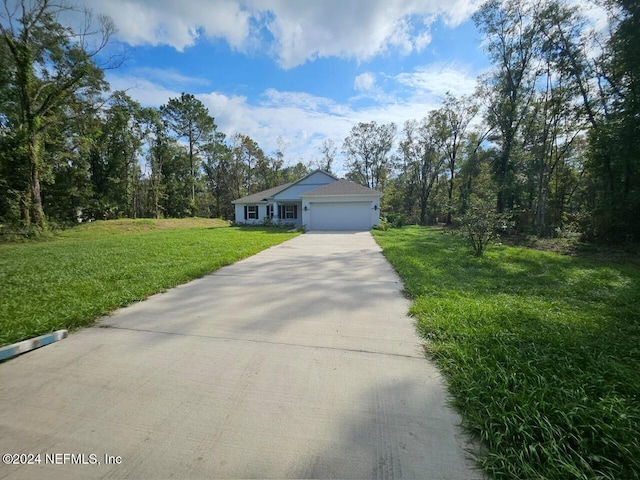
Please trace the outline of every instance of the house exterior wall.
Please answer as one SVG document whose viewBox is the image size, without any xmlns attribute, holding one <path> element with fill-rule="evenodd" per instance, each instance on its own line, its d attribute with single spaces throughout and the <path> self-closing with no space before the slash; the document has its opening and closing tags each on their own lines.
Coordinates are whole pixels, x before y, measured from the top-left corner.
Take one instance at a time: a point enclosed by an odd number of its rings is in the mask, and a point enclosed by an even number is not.
<svg viewBox="0 0 640 480">
<path fill-rule="evenodd" d="M 267 205 L 266 201 L 261 203 L 245 204 L 235 204 L 235 224 L 254 225 L 264 225 L 267 212 Z M 303 225 L 302 212 L 302 206 L 300 201 L 296 202 L 284 202 L 279 205 L 297 205 L 297 219 L 287 219 L 285 218 L 279 219 L 278 223 L 283 224 L 299 226 Z M 245 219 L 244 214 L 244 207 L 251 205 L 258 205 L 258 219 Z"/>
<path fill-rule="evenodd" d="M 235 204 L 235 222 L 238 224 L 246 224 L 248 225 L 261 224 L 264 222 L 264 218 L 266 214 L 266 203 L 262 203 L 252 204 L 253 205 L 258 205 L 258 219 L 244 219 L 244 208 L 248 204 Z"/>
</svg>

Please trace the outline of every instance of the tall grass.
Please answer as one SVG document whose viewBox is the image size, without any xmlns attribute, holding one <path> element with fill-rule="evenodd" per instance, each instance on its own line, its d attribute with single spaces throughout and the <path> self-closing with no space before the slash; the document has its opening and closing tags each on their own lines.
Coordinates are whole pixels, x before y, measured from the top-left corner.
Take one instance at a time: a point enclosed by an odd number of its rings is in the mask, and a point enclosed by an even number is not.
<svg viewBox="0 0 640 480">
<path fill-rule="evenodd" d="M 132 220 L 96 222 L 65 231 L 53 240 L 0 245 L 0 346 L 63 328 L 75 328 L 89 324 L 98 317 L 115 309 L 205 274 L 295 236 L 278 228 L 248 228 L 228 227 L 228 223 L 217 220 L 188 219 L 184 220 Z"/>
<path fill-rule="evenodd" d="M 460 409 L 467 427 L 481 439 L 484 446 L 480 459 L 482 465 L 494 479 L 640 479 L 640 267 L 637 263 L 591 260 L 514 247 L 491 247 L 482 258 L 473 257 L 462 239 L 435 229 L 409 227 L 375 234 L 386 255 L 404 280 L 407 294 L 414 299 L 411 312 L 426 343 L 426 349 L 446 374 L 454 404 Z"/>
</svg>

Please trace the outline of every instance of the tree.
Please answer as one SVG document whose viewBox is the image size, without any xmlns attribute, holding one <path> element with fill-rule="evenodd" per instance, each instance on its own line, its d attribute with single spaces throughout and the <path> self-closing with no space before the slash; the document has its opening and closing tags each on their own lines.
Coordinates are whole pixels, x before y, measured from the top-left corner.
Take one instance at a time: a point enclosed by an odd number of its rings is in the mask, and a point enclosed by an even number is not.
<svg viewBox="0 0 640 480">
<path fill-rule="evenodd" d="M 640 7 L 637 2 L 629 0 L 616 0 L 609 4 L 613 34 L 606 44 L 599 63 L 604 78 L 599 84 L 604 100 L 604 106 L 600 120 L 590 131 L 591 154 L 586 167 L 592 184 L 594 200 L 591 211 L 590 235 L 611 241 L 640 240 L 640 146 L 638 140 L 640 132 L 640 49 Z"/>
<path fill-rule="evenodd" d="M 200 170 L 200 164 L 204 146 L 210 142 L 216 129 L 214 118 L 210 116 L 208 110 L 201 101 L 195 98 L 192 94 L 182 93 L 180 97 L 170 99 L 168 103 L 160 108 L 163 118 L 167 123 L 169 129 L 175 134 L 177 138 L 186 140 L 190 168 L 191 208 L 192 215 L 195 215 L 195 204 L 197 177 Z"/>
<path fill-rule="evenodd" d="M 310 173 L 309 168 L 303 163 L 300 161 L 295 164 L 284 168 L 283 171 L 283 178 L 286 184 L 288 183 L 296 181 Z"/>
<path fill-rule="evenodd" d="M 322 144 L 321 151 L 322 157 L 320 161 L 320 169 L 328 173 L 332 173 L 332 168 L 335 158 L 337 152 L 337 148 L 334 141 L 331 139 L 325 139 Z"/>
<path fill-rule="evenodd" d="M 44 146 L 44 162 L 51 170 L 41 178 L 43 206 L 49 222 L 56 221 L 65 224 L 72 224 L 87 218 L 92 213 L 88 207 L 93 202 L 94 190 L 90 175 L 90 159 L 95 140 L 100 134 L 101 122 L 96 110 L 91 104 L 78 97 L 71 97 L 67 103 L 64 114 L 60 116 L 59 122 L 49 131 Z"/>
<path fill-rule="evenodd" d="M 232 158 L 231 148 L 224 143 L 224 134 L 218 132 L 214 140 L 206 151 L 204 169 L 207 180 L 208 190 L 211 194 L 214 201 L 214 217 L 229 219 L 233 217 L 233 208 L 230 202 L 236 198 L 233 195 L 232 180 L 230 174 Z"/>
<path fill-rule="evenodd" d="M 457 176 L 459 186 L 457 211 L 461 215 L 465 213 L 470 205 L 472 196 L 474 192 L 486 190 L 484 183 L 492 181 L 488 175 L 482 175 L 482 172 L 488 172 L 491 161 L 495 156 L 495 152 L 489 149 L 483 147 L 488 132 L 482 133 L 476 131 L 469 134 L 469 135 L 463 146 L 463 156 L 464 160 L 461 164 L 459 172 Z"/>
<path fill-rule="evenodd" d="M 22 209 L 22 222 L 28 227 L 33 222 L 40 232 L 47 229 L 41 193 L 41 179 L 51 167 L 45 163 L 44 144 L 49 133 L 58 122 L 70 98 L 76 96 L 90 97 L 97 91 L 104 90 L 103 70 L 96 65 L 95 57 L 106 45 L 114 30 L 113 25 L 106 17 L 98 17 L 97 31 L 93 30 L 90 13 L 84 11 L 85 23 L 81 29 L 73 29 L 62 25 L 58 20 L 59 15 L 72 9 L 63 3 L 41 0 L 19 3 L 14 9 L 8 0 L 4 0 L 4 10 L 0 15 L 0 40 L 3 44 L 3 54 L 8 62 L 4 67 L 10 76 L 2 108 L 13 146 L 20 152 L 18 159 L 25 165 L 20 174 L 27 175 L 23 181 L 27 189 L 19 193 Z M 99 38 L 96 48 L 89 48 L 89 40 L 95 33 Z"/>
<path fill-rule="evenodd" d="M 140 105 L 123 92 L 119 91 L 113 94 L 108 103 L 108 107 L 100 120 L 100 132 L 96 136 L 90 155 L 91 167 L 90 171 L 94 192 L 93 211 L 95 218 L 106 218 L 126 216 L 135 218 L 139 199 L 138 189 L 141 173 L 138 160 L 140 156 L 144 139 L 143 122 L 143 112 Z"/>
<path fill-rule="evenodd" d="M 263 151 L 255 141 L 247 135 L 237 133 L 232 138 L 232 150 L 234 158 L 234 172 L 236 175 L 235 183 L 237 184 L 238 199 L 243 193 L 250 194 L 259 191 L 259 182 L 255 171 L 258 164 L 265 161 L 265 156 Z"/>
<path fill-rule="evenodd" d="M 554 72 L 548 62 L 546 72 L 540 77 L 546 87 L 539 89 L 530 105 L 522 130 L 522 149 L 525 160 L 523 172 L 527 179 L 526 194 L 524 207 L 528 212 L 536 234 L 546 236 L 552 234 L 561 224 L 565 208 L 554 211 L 552 216 L 547 215 L 548 207 L 551 202 L 564 207 L 565 202 L 554 197 L 554 195 L 563 195 L 565 188 L 560 183 L 570 179 L 562 174 L 573 160 L 579 157 L 577 149 L 584 142 L 580 142 L 583 126 L 571 105 L 575 97 L 575 92 L 568 83 L 562 72 Z M 555 193 L 551 187 L 555 177 Z"/>
<path fill-rule="evenodd" d="M 410 120 L 405 123 L 399 149 L 400 157 L 402 161 L 401 176 L 405 183 L 405 204 L 407 209 L 411 208 L 417 195 L 419 208 L 419 222 L 423 225 L 428 224 L 427 213 L 427 205 L 435 182 L 442 169 L 446 157 L 438 149 L 438 144 L 435 138 L 434 127 L 435 123 L 430 119 L 433 117 L 426 117 L 419 123 L 414 120 Z M 407 210 L 408 215 L 412 213 Z"/>
<path fill-rule="evenodd" d="M 141 113 L 141 118 L 145 125 L 147 145 L 146 160 L 148 171 L 148 192 L 150 196 L 150 206 L 149 210 L 154 219 L 160 218 L 163 214 L 162 202 L 165 198 L 166 185 L 164 181 L 163 172 L 163 165 L 168 156 L 169 146 L 174 140 L 169 137 L 166 126 L 161 117 L 159 110 L 152 108 L 144 108 Z"/>
<path fill-rule="evenodd" d="M 391 161 L 389 154 L 393 146 L 396 130 L 396 126 L 392 123 L 379 125 L 374 121 L 369 123 L 360 123 L 352 128 L 350 134 L 343 142 L 343 150 L 347 157 L 347 167 L 350 169 L 347 176 L 352 180 L 373 189 L 383 188 L 391 170 Z"/>
<path fill-rule="evenodd" d="M 172 140 L 163 147 L 162 175 L 163 183 L 163 194 L 160 200 L 162 210 L 168 218 L 181 218 L 194 215 L 195 205 L 192 197 L 190 160 L 188 154 L 184 148 Z"/>
<path fill-rule="evenodd" d="M 479 106 L 471 97 L 465 96 L 457 98 L 447 93 L 442 106 L 431 114 L 430 120 L 435 140 L 444 155 L 449 178 L 448 183 L 448 202 L 446 218 L 446 223 L 451 225 L 454 197 L 455 178 L 458 166 L 457 162 L 461 148 L 466 138 L 469 125 L 478 112 Z"/>
<path fill-rule="evenodd" d="M 487 40 L 486 48 L 490 58 L 496 64 L 496 69 L 487 80 L 487 88 L 485 92 L 489 100 L 487 115 L 488 124 L 498 133 L 492 139 L 499 147 L 494 166 L 494 174 L 498 189 L 496 202 L 499 213 L 513 208 L 516 197 L 516 153 L 519 132 L 534 91 L 537 79 L 536 56 L 541 29 L 535 11 L 535 5 L 525 0 L 489 0 L 474 15 L 475 22 Z"/>
</svg>

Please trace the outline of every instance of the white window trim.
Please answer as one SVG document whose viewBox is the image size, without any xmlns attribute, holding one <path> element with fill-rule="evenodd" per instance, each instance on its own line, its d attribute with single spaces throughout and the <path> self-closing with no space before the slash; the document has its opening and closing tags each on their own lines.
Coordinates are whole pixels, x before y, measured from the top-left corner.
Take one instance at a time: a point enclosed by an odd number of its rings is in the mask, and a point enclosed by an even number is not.
<svg viewBox="0 0 640 480">
<path fill-rule="evenodd" d="M 247 209 L 247 219 L 256 220 L 258 220 L 258 206 L 256 205 L 249 205 Z"/>
</svg>

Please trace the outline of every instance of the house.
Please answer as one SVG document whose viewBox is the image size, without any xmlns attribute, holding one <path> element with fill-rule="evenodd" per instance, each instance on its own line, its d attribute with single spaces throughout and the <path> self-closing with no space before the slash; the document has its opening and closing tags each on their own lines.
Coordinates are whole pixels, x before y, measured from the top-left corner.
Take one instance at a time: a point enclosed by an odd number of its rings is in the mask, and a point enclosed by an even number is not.
<svg viewBox="0 0 640 480">
<path fill-rule="evenodd" d="M 276 223 L 280 223 L 304 226 L 309 230 L 353 230 L 357 231 L 368 230 L 379 223 L 380 215 L 380 199 L 383 194 L 377 191 L 346 180 L 341 180 L 326 172 L 317 170 L 294 182 L 282 185 L 232 201 L 235 206 L 235 218 L 237 224 L 263 224 L 267 218 Z"/>
</svg>

